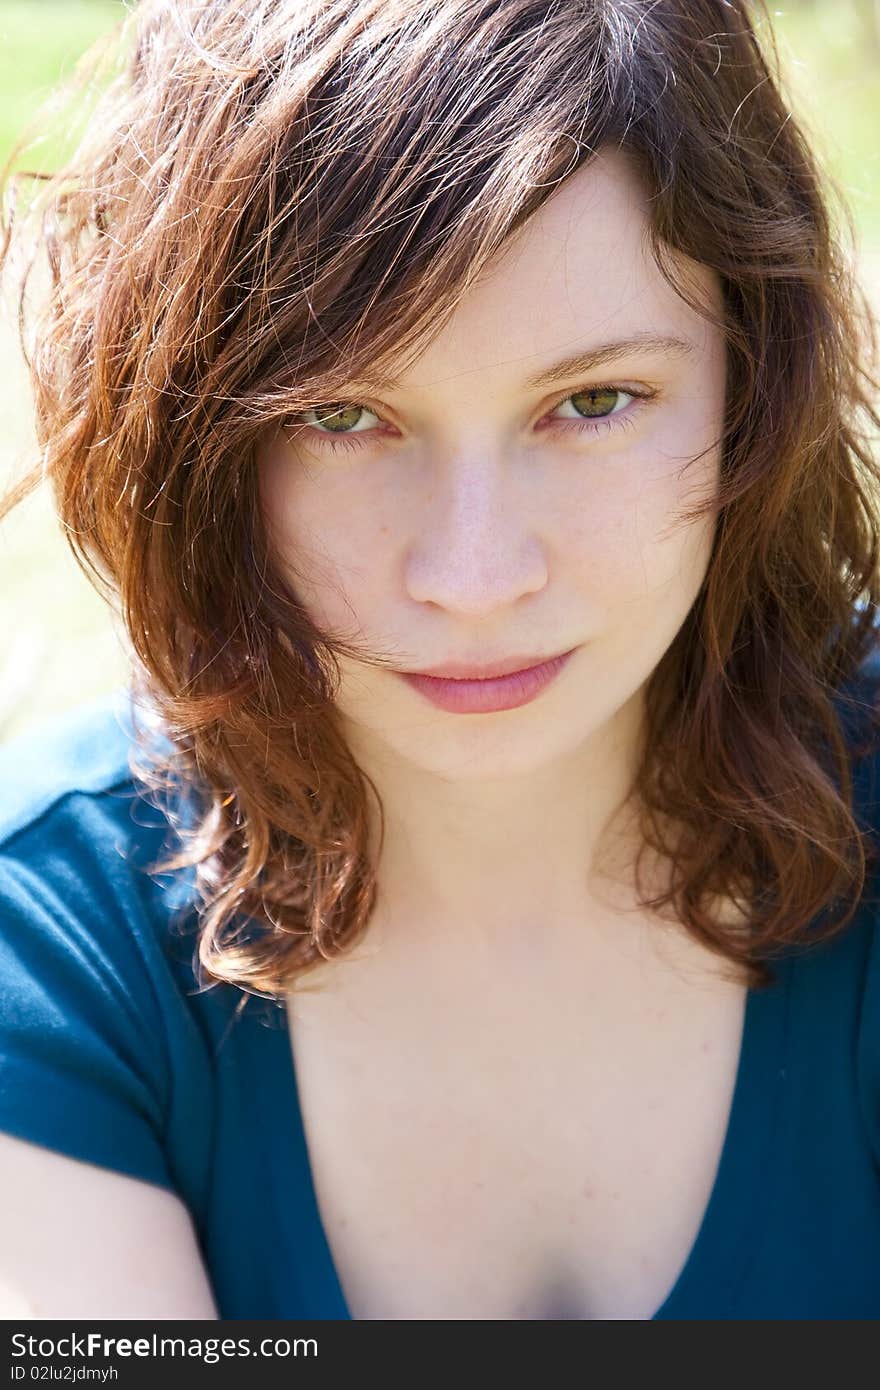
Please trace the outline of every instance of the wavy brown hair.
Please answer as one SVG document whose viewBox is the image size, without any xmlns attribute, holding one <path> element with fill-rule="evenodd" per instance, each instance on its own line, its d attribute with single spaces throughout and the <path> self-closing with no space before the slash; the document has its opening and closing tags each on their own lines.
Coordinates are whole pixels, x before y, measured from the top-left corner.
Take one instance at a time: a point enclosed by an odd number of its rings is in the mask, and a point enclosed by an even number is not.
<svg viewBox="0 0 880 1390">
<path fill-rule="evenodd" d="M 65 168 L 50 178 L 7 177 L 4 264 L 23 247 L 22 310 L 42 460 L 7 496 L 4 512 L 47 476 L 74 556 L 122 616 L 139 718 L 131 765 L 157 795 L 167 793 L 176 838 L 160 869 L 195 869 L 200 975 L 275 999 L 316 966 L 348 951 L 366 931 L 378 888 L 368 840 L 368 796 L 376 790 L 346 748 L 334 707 L 341 655 L 383 664 L 385 657 L 316 629 L 273 557 L 258 503 L 255 460 L 261 440 L 297 412 L 345 397 L 346 383 L 418 354 L 494 255 L 570 174 L 603 147 L 623 149 L 649 190 L 652 250 L 665 276 L 694 307 L 671 252 L 711 267 L 723 286 L 728 382 L 715 545 L 700 596 L 647 685 L 644 748 L 633 792 L 644 842 L 670 863 L 669 890 L 641 905 L 664 908 L 754 987 L 769 983 L 771 957 L 842 929 L 863 892 L 874 848 L 853 814 L 850 756 L 838 716 L 839 697 L 875 644 L 878 591 L 876 332 L 833 225 L 828 181 L 787 105 L 767 11 L 736 0 L 144 0 L 126 21 L 86 132 Z M 50 286 L 35 316 L 24 309 L 30 268 L 43 252 Z M 720 895 L 742 906 L 748 927 L 724 925 L 710 909 Z"/>
</svg>

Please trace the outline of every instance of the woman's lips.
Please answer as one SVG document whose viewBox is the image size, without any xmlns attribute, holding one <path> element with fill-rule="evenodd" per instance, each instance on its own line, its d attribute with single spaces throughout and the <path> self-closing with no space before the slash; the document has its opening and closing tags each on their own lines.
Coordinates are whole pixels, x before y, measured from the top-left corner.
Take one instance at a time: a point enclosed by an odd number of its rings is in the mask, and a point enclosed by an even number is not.
<svg viewBox="0 0 880 1390">
<path fill-rule="evenodd" d="M 522 706 L 534 699 L 555 679 L 575 649 L 534 667 L 491 679 L 452 679 L 409 673 L 399 673 L 403 679 L 439 708 L 456 713 L 484 713 L 497 712 Z"/>
</svg>

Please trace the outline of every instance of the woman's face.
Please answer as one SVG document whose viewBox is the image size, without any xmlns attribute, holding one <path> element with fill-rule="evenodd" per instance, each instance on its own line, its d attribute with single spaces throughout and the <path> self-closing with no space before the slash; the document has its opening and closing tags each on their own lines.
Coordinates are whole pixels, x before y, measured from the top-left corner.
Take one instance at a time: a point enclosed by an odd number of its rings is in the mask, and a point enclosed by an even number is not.
<svg viewBox="0 0 880 1390">
<path fill-rule="evenodd" d="M 391 656 L 400 670 L 422 671 L 452 662 L 483 665 L 512 656 L 546 657 L 577 648 L 558 677 L 535 700 L 512 710 L 462 714 L 440 709 L 394 672 L 346 659 L 337 705 L 354 751 L 459 779 L 496 778 L 569 756 L 630 708 L 691 609 L 707 570 L 715 515 L 684 526 L 676 514 L 716 491 L 726 372 L 724 336 L 681 300 L 663 278 L 646 245 L 646 200 L 636 176 L 620 154 L 604 153 L 570 177 L 509 244 L 394 390 L 355 381 L 326 426 L 312 413 L 307 427 L 265 445 L 260 458 L 261 501 L 269 531 L 293 591 L 322 630 L 363 641 Z M 712 274 L 689 262 L 693 283 L 717 309 L 721 292 Z"/>
</svg>

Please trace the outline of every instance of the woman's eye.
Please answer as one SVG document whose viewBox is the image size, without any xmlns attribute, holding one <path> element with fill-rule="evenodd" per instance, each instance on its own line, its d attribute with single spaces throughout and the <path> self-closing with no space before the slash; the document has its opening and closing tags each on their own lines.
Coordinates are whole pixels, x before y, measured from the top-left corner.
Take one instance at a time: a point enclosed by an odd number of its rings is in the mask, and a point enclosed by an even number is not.
<svg viewBox="0 0 880 1390">
<path fill-rule="evenodd" d="M 322 433 L 349 434 L 371 428 L 378 422 L 378 417 L 364 406 L 347 402 L 336 402 L 299 412 L 296 422 L 308 425 Z"/>
<path fill-rule="evenodd" d="M 655 391 L 629 391 L 610 385 L 582 389 L 567 396 L 544 418 L 543 423 L 556 422 L 564 432 L 589 433 L 595 434 L 634 425 L 633 412 L 656 395 Z M 302 410 L 291 417 L 291 423 L 311 431 L 313 444 L 331 451 L 339 449 L 358 449 L 370 444 L 372 439 L 362 438 L 384 423 L 381 417 L 360 403 L 349 401 L 337 401 Z"/>
<path fill-rule="evenodd" d="M 564 399 L 556 409 L 560 410 L 571 405 L 571 413 L 563 417 L 573 419 L 598 419 L 614 414 L 623 409 L 635 396 L 615 387 L 600 387 L 574 393 Z"/>
</svg>

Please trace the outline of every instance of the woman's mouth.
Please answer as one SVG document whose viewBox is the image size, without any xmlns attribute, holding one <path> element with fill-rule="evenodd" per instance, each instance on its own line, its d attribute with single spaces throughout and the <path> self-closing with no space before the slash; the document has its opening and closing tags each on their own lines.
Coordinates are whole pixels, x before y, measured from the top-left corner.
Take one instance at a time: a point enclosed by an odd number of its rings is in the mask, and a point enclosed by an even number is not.
<svg viewBox="0 0 880 1390">
<path fill-rule="evenodd" d="M 490 678 L 454 678 L 416 673 L 397 673 L 415 689 L 437 707 L 453 713 L 491 713 L 516 708 L 530 702 L 549 686 L 565 665 L 575 649 L 537 664 L 502 676 Z"/>
</svg>

